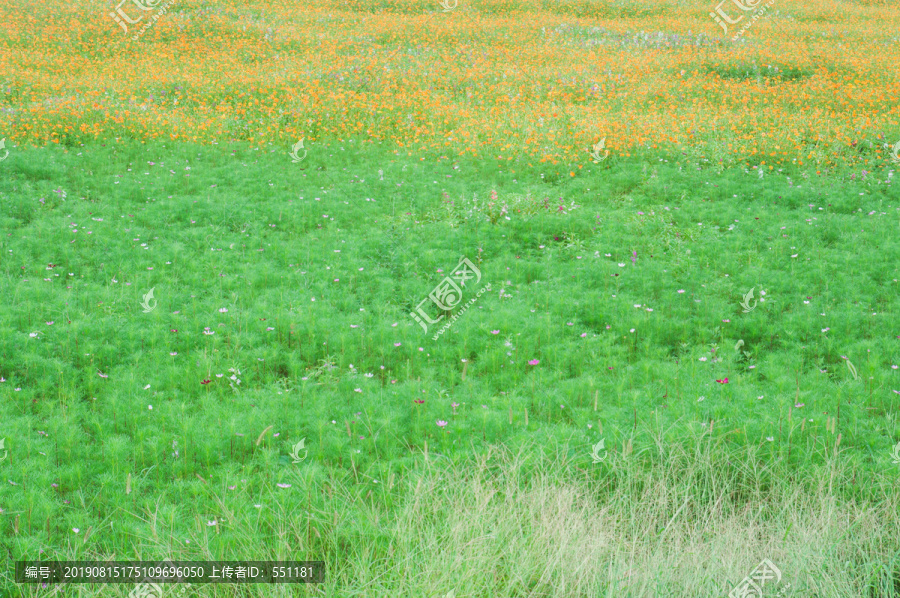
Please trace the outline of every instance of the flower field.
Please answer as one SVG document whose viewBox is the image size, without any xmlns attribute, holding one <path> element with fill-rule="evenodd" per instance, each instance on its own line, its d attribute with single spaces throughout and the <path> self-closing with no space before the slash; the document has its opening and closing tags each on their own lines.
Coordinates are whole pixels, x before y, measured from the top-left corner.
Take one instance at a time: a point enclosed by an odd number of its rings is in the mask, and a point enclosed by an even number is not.
<svg viewBox="0 0 900 598">
<path fill-rule="evenodd" d="M 0 128 L 16 142 L 72 144 L 97 139 L 142 139 L 292 143 L 301 136 L 311 141 L 358 137 L 365 143 L 394 143 L 416 154 L 516 158 L 556 165 L 577 176 L 588 146 L 605 137 L 612 155 L 697 153 L 716 163 L 860 165 L 872 172 L 884 167 L 888 156 L 883 145 L 900 133 L 900 69 L 896 69 L 900 7 L 890 0 L 801 2 L 780 0 L 736 42 L 726 38 L 710 16 L 713 4 L 703 1 L 567 0 L 517 3 L 507 0 L 459 1 L 448 11 L 435 1 L 377 2 L 178 2 L 136 41 L 115 22 L 101 3 L 79 0 L 49 9 L 29 0 L 16 0 L 0 24 L 2 86 Z"/>
</svg>

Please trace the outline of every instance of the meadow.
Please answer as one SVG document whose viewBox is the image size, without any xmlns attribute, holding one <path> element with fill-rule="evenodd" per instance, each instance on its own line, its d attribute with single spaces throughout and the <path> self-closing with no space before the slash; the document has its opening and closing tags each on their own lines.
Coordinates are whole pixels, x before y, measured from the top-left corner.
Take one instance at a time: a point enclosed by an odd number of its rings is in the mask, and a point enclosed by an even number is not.
<svg viewBox="0 0 900 598">
<path fill-rule="evenodd" d="M 468 597 L 727 596 L 765 559 L 780 570 L 762 596 L 900 597 L 900 322 L 898 317 L 900 74 L 895 65 L 900 7 L 884 2 L 777 3 L 736 41 L 722 34 L 706 2 L 575 1 L 226 3 L 176 1 L 135 40 L 108 15 L 116 5 L 81 0 L 52 7 L 16 0 L 0 12 L 0 401 L 0 541 L 8 566 L 0 569 L 0 596 L 134 596 L 135 584 L 48 585 L 15 583 L 15 560 L 285 560 L 326 562 L 323 584 L 167 584 L 161 596 L 353 596 Z M 446 293 L 461 265 L 471 277 L 451 301 Z M 433 324 L 414 318 L 424 300 Z M 452 305 L 435 312 L 430 294 Z"/>
</svg>

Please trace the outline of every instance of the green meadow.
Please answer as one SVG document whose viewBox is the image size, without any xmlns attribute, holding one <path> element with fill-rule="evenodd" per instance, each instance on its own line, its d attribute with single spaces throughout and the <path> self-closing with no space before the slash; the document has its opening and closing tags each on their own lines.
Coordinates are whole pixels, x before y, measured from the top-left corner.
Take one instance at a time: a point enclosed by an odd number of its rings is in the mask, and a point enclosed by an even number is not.
<svg viewBox="0 0 900 598">
<path fill-rule="evenodd" d="M 900 199 L 893 171 L 726 168 L 682 154 L 591 160 L 573 178 L 567 170 L 526 161 L 423 157 L 359 141 L 307 142 L 305 159 L 295 164 L 284 146 L 133 141 L 33 147 L 7 144 L 10 156 L 0 164 L 0 543 L 9 566 L 0 569 L 2 596 L 128 596 L 135 584 L 88 584 L 44 587 L 14 582 L 14 561 L 51 560 L 292 560 L 326 562 L 326 579 L 320 584 L 166 586 L 164 596 L 622 597 L 622 596 L 725 596 L 768 558 L 782 575 L 765 596 L 900 597 Z M 464 264 L 470 276 L 459 298 L 446 295 L 446 280 Z M 428 296 L 441 287 L 451 310 L 439 311 Z M 420 305 L 435 320 L 426 330 L 411 315 Z"/>
</svg>

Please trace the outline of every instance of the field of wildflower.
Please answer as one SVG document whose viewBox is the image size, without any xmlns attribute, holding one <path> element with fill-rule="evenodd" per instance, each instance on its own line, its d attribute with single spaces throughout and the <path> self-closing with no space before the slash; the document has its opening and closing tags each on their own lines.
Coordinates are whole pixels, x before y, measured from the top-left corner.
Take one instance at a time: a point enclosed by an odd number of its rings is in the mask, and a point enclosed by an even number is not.
<svg viewBox="0 0 900 598">
<path fill-rule="evenodd" d="M 900 33 L 900 5 L 890 0 L 800 2 L 780 0 L 741 37 L 733 41 L 710 17 L 716 2 L 646 0 L 544 0 L 533 2 L 444 0 L 271 2 L 207 2 L 178 0 L 138 38 L 140 21 L 127 32 L 108 15 L 114 6 L 78 0 L 47 9 L 32 0 L 12 0 L 0 25 L 3 43 L 0 129 L 15 142 L 72 146 L 98 139 L 293 143 L 302 136 L 311 142 L 353 137 L 365 144 L 392 143 L 416 155 L 522 158 L 568 175 L 580 173 L 586 147 L 604 137 L 612 156 L 697 154 L 715 163 L 814 166 L 853 165 L 872 171 L 882 169 L 900 126 L 900 70 L 895 67 Z"/>
<path fill-rule="evenodd" d="M 900 5 L 886 0 L 772 2 L 750 19 L 759 1 L 565 0 L 229 2 L 138 0 L 47 4 L 13 0 L 0 8 L 0 522 L 0 597 L 408 596 L 418 598 L 648 597 L 652 596 L 900 598 L 900 199 L 896 173 L 900 162 Z M 17 561 L 302 561 L 323 563 L 319 583 L 64 583 L 17 579 Z"/>
</svg>

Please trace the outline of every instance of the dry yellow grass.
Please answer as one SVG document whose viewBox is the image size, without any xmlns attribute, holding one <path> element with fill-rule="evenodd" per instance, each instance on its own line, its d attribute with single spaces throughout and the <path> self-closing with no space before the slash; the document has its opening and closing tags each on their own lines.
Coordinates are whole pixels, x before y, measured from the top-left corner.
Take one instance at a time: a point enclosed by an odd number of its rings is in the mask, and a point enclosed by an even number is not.
<svg viewBox="0 0 900 598">
<path fill-rule="evenodd" d="M 876 563 L 891 561 L 900 532 L 900 488 L 890 479 L 876 492 L 883 498 L 876 503 L 859 503 L 842 490 L 853 484 L 854 471 L 840 456 L 818 471 L 792 475 L 782 463 L 769 464 L 754 454 L 727 454 L 723 445 L 706 437 L 697 439 L 696 445 L 660 446 L 661 452 L 627 457 L 616 455 L 587 473 L 564 455 L 540 460 L 530 448 L 514 454 L 505 448 L 458 467 L 448 467 L 445 460 L 431 456 L 420 479 L 409 482 L 409 495 L 394 526 L 395 555 L 406 555 L 406 561 L 379 575 L 437 597 L 456 587 L 456 595 L 531 596 L 670 596 L 675 597 L 724 596 L 765 558 L 778 566 L 784 578 L 763 595 L 840 597 L 887 596 L 890 583 L 900 585 L 900 579 L 891 580 Z M 357 561 L 356 575 L 368 576 Z"/>
</svg>

